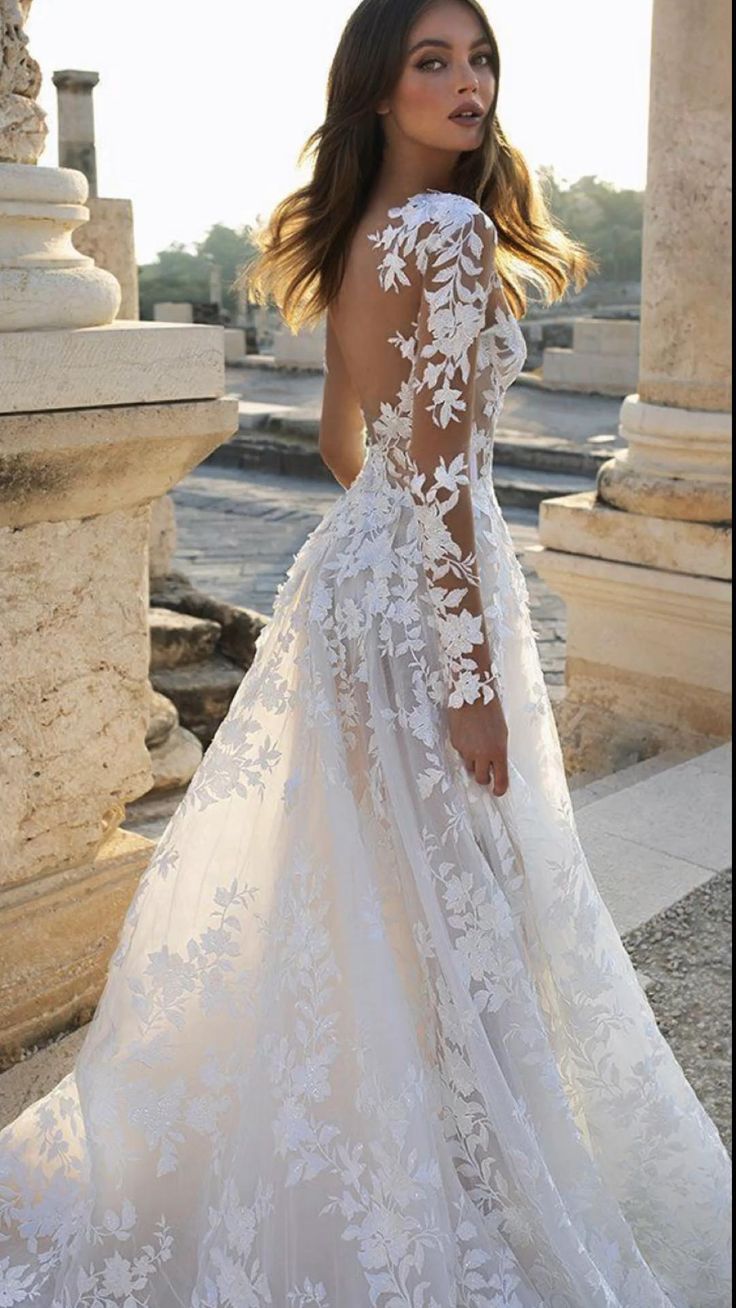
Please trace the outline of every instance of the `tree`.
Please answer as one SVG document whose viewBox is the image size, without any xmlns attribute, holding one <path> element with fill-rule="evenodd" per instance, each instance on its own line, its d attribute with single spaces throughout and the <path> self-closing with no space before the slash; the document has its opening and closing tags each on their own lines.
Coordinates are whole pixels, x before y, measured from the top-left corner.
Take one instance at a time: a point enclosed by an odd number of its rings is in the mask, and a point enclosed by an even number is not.
<svg viewBox="0 0 736 1308">
<path fill-rule="evenodd" d="M 554 218 L 569 235 L 583 244 L 601 263 L 598 279 L 636 281 L 641 279 L 644 192 L 627 189 L 620 190 L 594 176 L 585 176 L 563 189 L 552 167 L 542 167 L 538 175 L 546 200 Z"/>
<path fill-rule="evenodd" d="M 145 319 L 152 319 L 154 303 L 164 301 L 208 302 L 210 297 L 210 275 L 212 260 L 222 268 L 224 306 L 234 318 L 237 307 L 233 284 L 239 268 L 257 252 L 248 226 L 235 230 L 219 223 L 212 226 L 204 239 L 196 244 L 194 254 L 179 242 L 158 253 L 155 262 L 139 267 L 140 316 Z"/>
</svg>

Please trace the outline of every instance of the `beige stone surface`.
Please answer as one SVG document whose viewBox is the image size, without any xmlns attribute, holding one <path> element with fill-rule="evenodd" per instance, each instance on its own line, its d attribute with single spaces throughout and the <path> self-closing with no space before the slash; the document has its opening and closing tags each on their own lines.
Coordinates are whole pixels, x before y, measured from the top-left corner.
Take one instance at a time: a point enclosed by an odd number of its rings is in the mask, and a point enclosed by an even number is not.
<svg viewBox="0 0 736 1308">
<path fill-rule="evenodd" d="M 544 580 L 565 600 L 568 616 L 566 695 L 557 718 L 567 764 L 571 771 L 607 772 L 664 749 L 706 738 L 726 739 L 731 733 L 731 587 L 727 582 L 546 549 L 535 555 L 535 567 Z"/>
<path fill-rule="evenodd" d="M 45 413 L 0 415 L 0 525 L 21 526 L 40 521 L 61 521 L 139 504 L 161 496 L 238 428 L 237 397 L 172 404 L 127 405 Z"/>
<path fill-rule="evenodd" d="M 186 785 L 190 781 L 203 757 L 203 746 L 192 732 L 178 725 L 162 744 L 151 749 L 151 758 L 153 775 L 152 792 L 159 792 L 177 789 Z"/>
<path fill-rule="evenodd" d="M 189 302 L 156 302 L 153 307 L 154 322 L 193 324 L 193 305 Z"/>
<path fill-rule="evenodd" d="M 46 1095 L 72 1070 L 90 1027 L 86 1024 L 62 1036 L 0 1073 L 0 1130 L 13 1121 L 28 1106 Z"/>
<path fill-rule="evenodd" d="M 172 701 L 162 694 L 150 688 L 149 713 L 148 726 L 146 734 L 146 745 L 151 749 L 163 743 L 171 733 L 178 725 L 178 711 Z"/>
<path fill-rule="evenodd" d="M 167 494 L 152 501 L 149 542 L 149 575 L 153 580 L 170 572 L 176 546 L 176 525 L 175 508 L 171 496 Z"/>
<path fill-rule="evenodd" d="M 693 410 L 644 402 L 637 392 L 626 397 L 621 409 L 619 434 L 626 439 L 631 459 L 641 472 L 682 478 L 689 477 L 712 482 L 730 481 L 732 474 L 732 412 Z"/>
<path fill-rule="evenodd" d="M 727 745 L 679 764 L 616 793 L 600 797 L 575 814 L 578 831 L 599 888 L 620 932 L 628 932 L 655 916 L 719 872 L 731 867 L 732 834 L 731 811 L 731 746 Z"/>
<path fill-rule="evenodd" d="M 0 333 L 27 332 L 50 328 L 80 328 L 112 322 L 120 303 L 120 289 L 113 275 L 95 267 L 91 260 L 74 249 L 71 238 L 75 230 L 88 219 L 86 177 L 72 170 L 39 168 L 24 164 L 0 164 Z M 3 353 L 11 346 L 3 340 Z"/>
<path fill-rule="evenodd" d="M 274 335 L 273 346 L 273 354 L 276 365 L 281 367 L 322 369 L 324 364 L 324 355 L 326 336 L 325 324 L 323 320 L 311 328 L 305 328 L 294 334 L 289 328 L 283 328 Z"/>
<path fill-rule="evenodd" d="M 246 334 L 244 329 L 236 327 L 234 328 L 227 328 L 224 330 L 225 350 L 225 359 L 227 364 L 235 364 L 243 362 L 246 356 Z"/>
<path fill-rule="evenodd" d="M 638 360 L 640 337 L 640 323 L 633 319 L 615 319 L 588 317 L 579 317 L 573 323 L 573 352 L 601 356 L 619 357 L 638 365 Z"/>
<path fill-rule="evenodd" d="M 608 355 L 578 354 L 571 350 L 555 347 L 546 347 L 543 356 L 543 380 L 545 385 L 580 393 L 622 396 L 636 385 L 637 371 L 635 362 L 625 357 Z"/>
<path fill-rule="evenodd" d="M 648 167 L 645 198 L 642 299 L 642 343 L 639 394 L 645 402 L 696 410 L 727 411 L 731 409 L 731 67 L 731 6 L 728 0 L 711 0 L 705 7 L 700 0 L 655 0 L 653 12 Z"/>
<path fill-rule="evenodd" d="M 123 320 L 138 320 L 139 313 L 138 275 L 134 241 L 133 207 L 129 199 L 91 197 L 86 201 L 90 219 L 75 231 L 73 239 L 74 246 L 83 254 L 93 259 L 96 266 L 113 274 L 121 288 L 121 302 L 116 317 Z"/>
<path fill-rule="evenodd" d="M 648 517 L 669 518 L 696 523 L 724 523 L 732 520 L 732 494 L 730 481 L 715 482 L 710 479 L 702 480 L 692 476 L 679 477 L 642 471 L 631 458 L 631 452 L 627 450 L 602 464 L 597 479 L 598 492 L 604 501 L 629 515 L 642 514 Z"/>
<path fill-rule="evenodd" d="M 0 413 L 22 412 L 212 398 L 221 396 L 224 390 L 224 360 L 222 328 L 211 326 L 118 322 L 102 327 L 73 330 L 15 331 L 4 333 L 0 343 Z"/>
<path fill-rule="evenodd" d="M 732 531 L 730 526 L 691 522 L 624 513 L 599 501 L 593 491 L 545 500 L 540 507 L 540 540 L 543 547 L 572 554 L 578 554 L 675 572 L 729 580 L 732 574 Z M 532 547 L 532 553 L 537 554 L 540 549 Z"/>
<path fill-rule="evenodd" d="M 0 955 L 4 959 L 0 980 L 0 1067 L 15 1062 L 23 1049 L 91 1017 L 103 985 L 110 956 L 117 941 L 122 921 L 140 876 L 148 863 L 154 844 L 142 836 L 116 829 L 89 861 L 17 885 L 0 887 Z"/>
<path fill-rule="evenodd" d="M 214 653 L 222 630 L 219 623 L 166 609 L 152 606 L 148 614 L 151 649 L 150 665 L 152 670 L 171 668 L 205 659 Z"/>
<path fill-rule="evenodd" d="M 144 505 L 133 509 L 95 515 L 80 521 L 35 524 L 22 529 L 0 528 L 0 611 L 3 615 L 0 648 L 0 790 L 3 796 L 3 818 L 0 833 L 0 883 L 22 882 L 48 869 L 83 863 L 93 856 L 107 829 L 118 821 L 123 802 L 145 792 L 151 783 L 150 760 L 144 743 L 148 719 L 147 565 L 148 510 Z"/>
</svg>

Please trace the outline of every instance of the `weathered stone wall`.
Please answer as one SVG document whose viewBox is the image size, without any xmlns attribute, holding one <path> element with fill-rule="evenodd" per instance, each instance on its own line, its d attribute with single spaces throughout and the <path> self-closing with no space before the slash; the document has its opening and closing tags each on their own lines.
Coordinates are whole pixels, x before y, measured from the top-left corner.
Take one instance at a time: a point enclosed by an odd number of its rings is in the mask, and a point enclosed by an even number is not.
<svg viewBox="0 0 736 1308">
<path fill-rule="evenodd" d="M 90 859 L 98 847 L 108 824 L 117 825 L 125 801 L 144 793 L 150 784 L 150 759 L 144 741 L 147 723 L 148 649 L 140 634 L 147 622 L 147 544 L 150 510 L 145 506 L 81 520 L 0 529 L 0 603 L 3 653 L 0 689 L 0 770 L 3 799 L 3 883 L 24 881 L 50 867 L 61 868 Z"/>
</svg>

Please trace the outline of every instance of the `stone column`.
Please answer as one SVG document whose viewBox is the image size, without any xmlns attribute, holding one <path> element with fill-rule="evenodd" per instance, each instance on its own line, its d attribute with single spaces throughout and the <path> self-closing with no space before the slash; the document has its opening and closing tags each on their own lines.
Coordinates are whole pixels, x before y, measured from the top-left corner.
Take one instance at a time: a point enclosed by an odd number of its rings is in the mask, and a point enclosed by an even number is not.
<svg viewBox="0 0 736 1308">
<path fill-rule="evenodd" d="M 539 571 L 566 600 L 569 612 L 567 695 L 560 712 L 561 733 L 570 769 L 608 770 L 671 745 L 697 746 L 703 737 L 724 738 L 730 734 L 731 535 L 730 238 L 730 7 L 726 0 L 654 1 L 648 173 L 644 225 L 641 343 L 638 391 L 623 402 L 620 428 L 629 445 L 601 468 L 597 496 L 581 495 L 548 501 L 541 507 Z"/>
<path fill-rule="evenodd" d="M 75 233 L 75 244 L 79 252 L 93 259 L 97 267 L 106 269 L 114 275 L 121 288 L 121 301 L 117 316 L 127 320 L 139 318 L 138 274 L 135 250 L 132 206 L 129 199 L 98 197 L 96 153 L 92 92 L 100 79 L 96 71 L 62 70 L 52 74 L 58 93 L 58 150 L 60 167 L 81 171 L 87 179 L 89 220 Z"/>
<path fill-rule="evenodd" d="M 78 70 L 62 70 L 54 72 L 52 80 L 57 89 L 58 99 L 59 166 L 78 170 L 87 177 L 90 197 L 97 197 L 97 175 L 93 99 L 92 94 L 94 87 L 100 82 L 98 72 Z"/>
<path fill-rule="evenodd" d="M 152 771 L 145 741 L 149 715 L 148 552 L 150 505 L 237 428 L 237 402 L 224 397 L 223 329 L 114 321 L 121 294 L 116 279 L 73 248 L 70 236 L 88 219 L 86 178 L 75 170 L 36 167 L 43 143 L 44 119 L 34 100 L 40 82 L 22 28 L 31 0 L 0 0 L 0 243 L 0 760 L 0 959 L 0 1067 L 36 1040 L 89 1015 L 96 1001 L 124 911 L 150 854 L 151 842 L 119 829 L 126 803 L 149 789 Z"/>
</svg>

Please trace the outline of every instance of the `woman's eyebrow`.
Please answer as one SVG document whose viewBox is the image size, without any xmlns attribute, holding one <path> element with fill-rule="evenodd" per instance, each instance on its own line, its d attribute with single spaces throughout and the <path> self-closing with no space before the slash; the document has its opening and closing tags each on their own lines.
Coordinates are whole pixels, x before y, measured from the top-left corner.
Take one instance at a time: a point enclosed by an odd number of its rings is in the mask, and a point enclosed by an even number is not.
<svg viewBox="0 0 736 1308">
<path fill-rule="evenodd" d="M 411 47 L 407 54 L 412 54 L 421 47 L 429 45 L 442 47 L 448 49 L 452 48 L 451 43 L 443 39 L 425 38 Z M 470 48 L 472 49 L 481 44 L 491 44 L 486 36 L 481 36 L 472 42 Z"/>
</svg>

